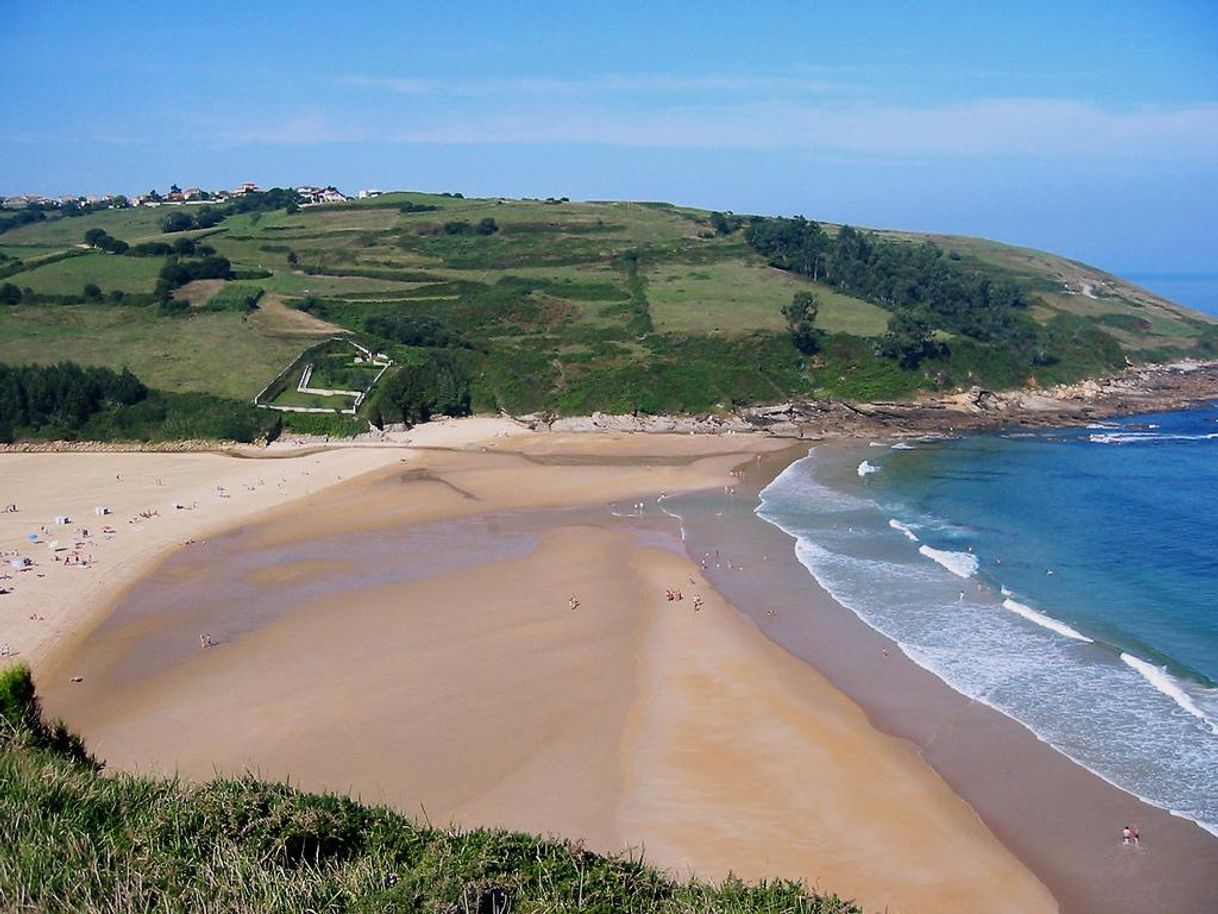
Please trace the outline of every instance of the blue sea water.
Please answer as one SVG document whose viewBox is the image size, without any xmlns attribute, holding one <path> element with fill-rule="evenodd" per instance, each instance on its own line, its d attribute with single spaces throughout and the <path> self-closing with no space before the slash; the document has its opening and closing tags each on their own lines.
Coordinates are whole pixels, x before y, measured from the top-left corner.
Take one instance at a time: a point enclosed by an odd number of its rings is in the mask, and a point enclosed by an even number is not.
<svg viewBox="0 0 1218 914">
<path fill-rule="evenodd" d="M 1218 833 L 1218 406 L 1141 416 L 1081 429 L 989 434 L 844 448 L 819 448 L 791 466 L 762 492 L 758 514 L 795 537 L 798 559 L 837 600 L 900 644 L 905 653 L 958 690 L 1004 712 L 1086 767 L 1130 792 Z"/>
</svg>

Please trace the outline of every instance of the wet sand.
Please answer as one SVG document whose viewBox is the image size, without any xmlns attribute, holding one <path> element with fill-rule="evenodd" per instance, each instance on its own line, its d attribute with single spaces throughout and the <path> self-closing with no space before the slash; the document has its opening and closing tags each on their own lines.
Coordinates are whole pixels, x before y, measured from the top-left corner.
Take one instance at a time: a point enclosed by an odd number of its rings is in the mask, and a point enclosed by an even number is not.
<svg viewBox="0 0 1218 914">
<path fill-rule="evenodd" d="M 708 568 L 710 582 L 772 639 L 815 668 L 866 710 L 868 718 L 883 731 L 907 740 L 980 815 L 992 831 L 1042 878 L 1065 912 L 1218 911 L 1218 839 L 1191 822 L 1144 803 L 1079 766 L 1001 713 L 959 694 L 904 656 L 897 646 L 831 599 L 793 557 L 794 540 L 754 515 L 755 493 L 791 462 L 807 453 L 805 444 L 748 466 L 743 484 L 734 498 L 717 498 L 711 507 L 689 512 L 686 528 L 690 553 L 696 556 L 723 547 L 723 568 Z M 1123 847 L 1120 832 L 1126 823 L 1137 823 L 1143 835 L 1140 848 Z M 726 570 L 727 559 L 746 570 Z"/>
<path fill-rule="evenodd" d="M 61 714 L 115 767 L 199 777 L 247 768 L 310 789 L 339 789 L 441 822 L 500 825 L 586 840 L 596 850 L 640 849 L 652 863 L 707 876 L 791 876 L 887 911 L 1052 911 L 1057 906 L 1043 884 L 1018 861 L 907 741 L 876 731 L 861 710 L 812 668 L 766 638 L 709 584 L 656 501 L 660 493 L 735 485 L 729 469 L 779 446 L 764 439 L 540 436 L 497 452 L 428 452 L 273 511 L 246 527 L 179 554 L 137 586 L 95 627 L 35 669 L 49 712 Z M 201 651 L 197 636 L 204 625 L 217 646 Z"/>
<path fill-rule="evenodd" d="M 245 449 L 236 456 L 219 453 L 142 453 L 113 451 L 61 453 L 0 453 L 0 505 L 17 507 L 0 515 L 0 646 L 36 667 L 54 647 L 75 637 L 128 588 L 175 551 L 260 516 L 280 505 L 298 502 L 370 470 L 409 460 L 420 445 L 460 447 L 475 443 L 492 448 L 531 434 L 509 420 L 479 418 L 431 423 L 380 447 L 349 447 L 328 450 L 298 449 L 288 445 Z M 32 564 L 22 571 L 11 567 L 11 560 L 28 558 Z M 75 552 L 85 561 L 81 564 L 63 562 Z M 56 517 L 70 518 L 70 523 L 56 524 Z M 108 508 L 109 514 L 96 514 L 98 507 Z"/>
</svg>

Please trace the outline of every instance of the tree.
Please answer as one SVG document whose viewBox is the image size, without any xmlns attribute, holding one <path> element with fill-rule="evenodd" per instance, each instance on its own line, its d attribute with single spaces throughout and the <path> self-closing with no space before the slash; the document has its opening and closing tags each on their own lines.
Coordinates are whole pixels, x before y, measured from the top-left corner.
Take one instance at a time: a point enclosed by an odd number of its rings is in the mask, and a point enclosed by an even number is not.
<svg viewBox="0 0 1218 914">
<path fill-rule="evenodd" d="M 83 289 L 83 294 L 86 299 L 93 301 L 98 301 L 101 299 L 102 295 L 100 287 L 96 284 L 91 282 L 86 284 Z"/>
<path fill-rule="evenodd" d="M 5 283 L 0 289 L 0 304 L 13 305 L 19 304 L 22 298 L 21 290 L 15 285 L 11 283 Z"/>
<path fill-rule="evenodd" d="M 171 233 L 185 231 L 195 228 L 195 220 L 190 214 L 178 211 L 167 215 L 161 220 L 161 228 L 163 233 Z"/>
<path fill-rule="evenodd" d="M 288 264 L 295 266 L 298 262 L 298 256 L 294 250 L 289 250 L 286 259 Z"/>
<path fill-rule="evenodd" d="M 712 227 L 718 235 L 729 235 L 738 229 L 743 222 L 742 218 L 731 213 L 726 213 L 715 211 L 710 214 L 710 222 Z"/>
<path fill-rule="evenodd" d="M 499 232 L 499 227 L 495 219 L 488 217 L 481 220 L 476 230 L 479 235 L 488 236 Z"/>
<path fill-rule="evenodd" d="M 819 345 L 818 332 L 814 326 L 819 310 L 819 302 L 814 294 L 807 292 L 797 292 L 789 305 L 783 307 L 782 312 L 787 321 L 787 325 L 793 342 L 800 352 L 807 354 L 815 352 Z"/>
<path fill-rule="evenodd" d="M 201 206 L 195 216 L 195 222 L 198 228 L 203 229 L 210 228 L 220 223 L 225 217 L 225 213 L 221 210 L 210 205 Z"/>
<path fill-rule="evenodd" d="M 901 367 L 910 370 L 915 369 L 923 359 L 935 353 L 937 347 L 932 343 L 931 328 L 925 317 L 913 311 L 903 309 L 893 314 L 888 323 L 888 329 L 877 345 L 877 354 L 896 360 Z"/>
<path fill-rule="evenodd" d="M 98 228 L 90 228 L 84 234 L 84 242 L 91 247 L 99 247 L 99 242 L 104 238 L 108 237 L 108 233 L 104 229 Z"/>
<path fill-rule="evenodd" d="M 194 240 L 190 238 L 183 237 L 174 240 L 173 248 L 173 252 L 178 255 L 183 256 L 193 255 L 196 251 L 196 244 Z"/>
</svg>

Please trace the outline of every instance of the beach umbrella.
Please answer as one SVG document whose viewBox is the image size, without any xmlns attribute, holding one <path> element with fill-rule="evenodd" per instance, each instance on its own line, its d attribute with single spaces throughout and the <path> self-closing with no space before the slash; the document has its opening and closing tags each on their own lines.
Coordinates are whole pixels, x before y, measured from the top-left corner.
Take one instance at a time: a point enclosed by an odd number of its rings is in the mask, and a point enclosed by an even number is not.
<svg viewBox="0 0 1218 914">
<path fill-rule="evenodd" d="M 28 540 L 32 542 L 38 539 L 38 533 L 30 533 L 27 537 Z"/>
</svg>

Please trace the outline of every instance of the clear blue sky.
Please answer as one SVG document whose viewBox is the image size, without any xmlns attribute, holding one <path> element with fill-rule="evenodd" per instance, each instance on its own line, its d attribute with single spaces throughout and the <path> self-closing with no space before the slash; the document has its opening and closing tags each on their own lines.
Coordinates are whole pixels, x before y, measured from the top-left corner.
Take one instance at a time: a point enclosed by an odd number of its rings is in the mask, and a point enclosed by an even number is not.
<svg viewBox="0 0 1218 914">
<path fill-rule="evenodd" d="M 874 226 L 977 234 L 1048 249 L 1123 272 L 1218 271 L 1218 2 L 1190 2 L 822 2 L 784 3 L 372 2 L 47 3 L 4 0 L 5 75 L 0 100 L 0 193 L 138 192 L 171 184 L 229 187 L 248 179 L 267 185 L 331 182 L 349 193 L 368 187 L 582 198 L 658 199 L 741 212 L 788 214 Z"/>
</svg>

